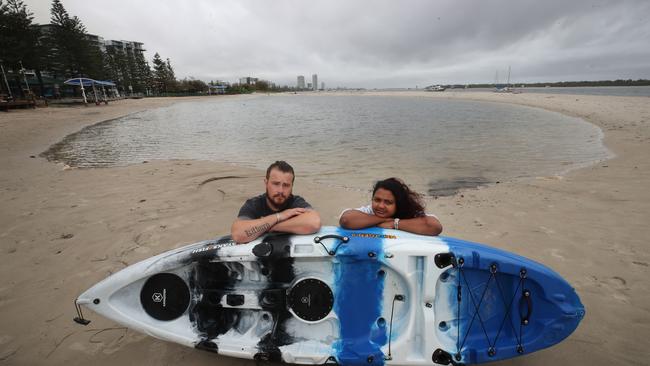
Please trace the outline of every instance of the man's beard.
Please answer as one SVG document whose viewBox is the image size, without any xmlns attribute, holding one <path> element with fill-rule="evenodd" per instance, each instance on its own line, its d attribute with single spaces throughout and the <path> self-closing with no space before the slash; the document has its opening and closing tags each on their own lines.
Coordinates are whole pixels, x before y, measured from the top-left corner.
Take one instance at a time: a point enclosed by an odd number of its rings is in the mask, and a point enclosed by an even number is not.
<svg viewBox="0 0 650 366">
<path fill-rule="evenodd" d="M 269 201 L 272 205 L 273 206 L 272 208 L 278 209 L 282 207 L 286 202 L 288 198 L 288 197 L 284 196 L 280 193 L 275 195 L 276 196 L 271 196 L 267 190 L 267 197 Z"/>
</svg>

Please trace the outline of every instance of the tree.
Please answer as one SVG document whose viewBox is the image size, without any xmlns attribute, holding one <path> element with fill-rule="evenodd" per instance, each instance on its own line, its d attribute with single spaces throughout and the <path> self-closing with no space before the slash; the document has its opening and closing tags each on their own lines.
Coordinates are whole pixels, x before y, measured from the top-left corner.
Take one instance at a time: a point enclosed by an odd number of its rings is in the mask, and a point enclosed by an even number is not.
<svg viewBox="0 0 650 366">
<path fill-rule="evenodd" d="M 122 49 L 113 47 L 109 47 L 104 54 L 104 61 L 106 73 L 107 74 L 106 78 L 111 80 L 117 84 L 119 88 L 125 91 L 125 86 L 130 85 L 131 83 L 131 76 L 129 72 L 129 68 L 127 65 L 128 61 L 126 56 Z"/>
<path fill-rule="evenodd" d="M 104 56 L 107 78 L 115 82 L 124 89 L 131 85 L 133 92 L 140 93 L 145 93 L 149 90 L 155 89 L 153 83 L 151 70 L 148 63 L 144 57 L 143 51 L 134 45 L 127 47 L 125 52 L 122 46 L 107 45 Z"/>
<path fill-rule="evenodd" d="M 175 75 L 174 71 L 171 65 L 170 59 L 168 57 L 166 60 L 166 72 L 168 89 L 171 91 L 177 91 L 178 84 Z"/>
<path fill-rule="evenodd" d="M 167 77 L 167 68 L 165 63 L 157 52 L 156 52 L 152 61 L 153 65 L 153 76 L 155 88 L 158 93 L 167 92 L 167 83 L 166 85 Z"/>
<path fill-rule="evenodd" d="M 148 79 L 147 74 L 150 74 L 149 66 L 147 62 L 141 52 L 135 52 L 134 50 L 133 54 L 128 54 L 127 57 L 129 64 L 129 68 L 131 75 L 131 79 L 132 83 L 133 91 L 139 93 L 144 93 L 149 87 L 147 79 Z"/>
<path fill-rule="evenodd" d="M 6 3 L 0 0 L 0 60 L 5 68 L 13 71 L 14 76 L 17 85 L 21 85 L 19 74 L 21 67 L 21 62 L 25 68 L 37 70 L 37 74 L 42 87 L 42 79 L 39 71 L 42 65 L 39 49 L 36 47 L 38 38 L 38 31 L 32 26 L 33 15 L 26 7 L 21 0 L 7 0 Z"/>
<path fill-rule="evenodd" d="M 149 65 L 145 58 L 142 51 L 134 51 L 134 59 L 135 73 L 134 77 L 135 83 L 134 89 L 138 92 L 145 93 L 153 87 L 153 80 L 151 70 Z"/>
<path fill-rule="evenodd" d="M 255 84 L 255 90 L 263 92 L 267 92 L 270 88 L 269 86 L 269 82 L 264 80 L 258 80 Z"/>
<path fill-rule="evenodd" d="M 249 94 L 253 92 L 254 90 L 253 86 L 251 85 L 235 83 L 230 85 L 226 88 L 226 94 Z"/>
<path fill-rule="evenodd" d="M 164 93 L 173 92 L 177 90 L 177 82 L 175 78 L 174 72 L 169 57 L 164 62 L 158 53 L 155 53 L 153 61 L 153 77 L 155 88 L 158 93 Z"/>
<path fill-rule="evenodd" d="M 97 78 L 101 78 L 103 73 L 102 57 L 99 48 L 90 42 L 89 37 L 84 26 L 79 18 L 75 16 L 70 16 L 63 6 L 60 0 L 53 0 L 51 11 L 51 23 L 52 28 L 48 38 L 50 45 L 50 51 L 49 68 L 57 75 L 68 77 L 75 77 L 88 76 Z"/>
<path fill-rule="evenodd" d="M 178 89 L 183 92 L 193 94 L 206 92 L 208 88 L 208 84 L 200 80 L 194 79 L 193 77 L 189 77 L 182 80 L 178 83 Z"/>
</svg>

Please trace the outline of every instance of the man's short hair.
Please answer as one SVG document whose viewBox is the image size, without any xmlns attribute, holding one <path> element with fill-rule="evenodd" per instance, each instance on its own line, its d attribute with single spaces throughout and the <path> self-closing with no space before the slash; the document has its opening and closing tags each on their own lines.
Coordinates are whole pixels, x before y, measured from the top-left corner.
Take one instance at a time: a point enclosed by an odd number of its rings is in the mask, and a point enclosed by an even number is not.
<svg viewBox="0 0 650 366">
<path fill-rule="evenodd" d="M 276 161 L 268 167 L 266 173 L 266 179 L 268 180 L 270 176 L 270 173 L 272 169 L 277 169 L 285 173 L 291 173 L 293 177 L 292 182 L 295 180 L 295 175 L 294 170 L 290 164 L 289 164 L 285 161 Z"/>
</svg>

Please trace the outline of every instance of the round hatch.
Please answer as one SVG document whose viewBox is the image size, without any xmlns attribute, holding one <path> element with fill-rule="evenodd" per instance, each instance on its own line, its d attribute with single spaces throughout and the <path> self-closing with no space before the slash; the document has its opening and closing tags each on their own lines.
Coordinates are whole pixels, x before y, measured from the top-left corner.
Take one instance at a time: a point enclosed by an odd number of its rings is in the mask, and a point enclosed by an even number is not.
<svg viewBox="0 0 650 366">
<path fill-rule="evenodd" d="M 175 274 L 169 273 L 160 273 L 150 277 L 145 283 L 141 291 L 140 296 L 141 303 L 146 313 L 152 317 L 159 320 L 168 321 L 173 320 L 179 317 L 185 312 L 189 305 L 190 299 L 190 291 L 186 283 L 182 278 Z"/>
<path fill-rule="evenodd" d="M 317 321 L 323 319 L 329 314 L 333 307 L 334 301 L 332 290 L 325 282 L 317 279 L 310 278 L 299 281 L 292 287 L 289 293 L 288 300 L 289 306 L 298 317 L 306 321 Z"/>
</svg>

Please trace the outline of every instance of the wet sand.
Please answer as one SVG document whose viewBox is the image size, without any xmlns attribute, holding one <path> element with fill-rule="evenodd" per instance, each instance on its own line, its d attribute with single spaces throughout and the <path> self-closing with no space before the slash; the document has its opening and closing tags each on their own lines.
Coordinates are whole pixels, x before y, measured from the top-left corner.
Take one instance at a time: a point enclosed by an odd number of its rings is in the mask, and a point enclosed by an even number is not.
<svg viewBox="0 0 650 366">
<path fill-rule="evenodd" d="M 224 164 L 201 161 L 151 161 L 126 167 L 102 169 L 72 169 L 37 156 L 66 135 L 94 123 L 188 99 L 125 100 L 102 106 L 40 109 L 0 112 L 0 364 L 17 365 L 50 364 L 54 365 L 175 364 L 255 364 L 251 361 L 227 358 L 165 342 L 129 330 L 88 311 L 84 314 L 93 322 L 85 328 L 72 322 L 74 298 L 93 284 L 128 265 L 171 248 L 228 233 L 230 223 L 244 199 L 263 191 L 263 172 Z M 527 356 L 499 363 L 505 365 L 587 364 L 592 365 L 647 364 L 650 352 L 645 345 L 650 335 L 650 259 L 647 239 L 650 233 L 650 98 L 534 94 L 442 93 L 411 92 L 391 94 L 424 98 L 459 98 L 534 106 L 580 117 L 602 128 L 606 145 L 617 157 L 561 176 L 546 177 L 464 191 L 454 196 L 428 200 L 428 210 L 440 216 L 446 235 L 485 243 L 530 257 L 553 268 L 575 286 L 588 312 L 577 331 L 560 345 Z M 304 196 L 320 211 L 325 225 L 335 225 L 341 208 L 367 202 L 369 194 L 319 186 L 300 178 L 299 171 L 294 192 Z"/>
</svg>

